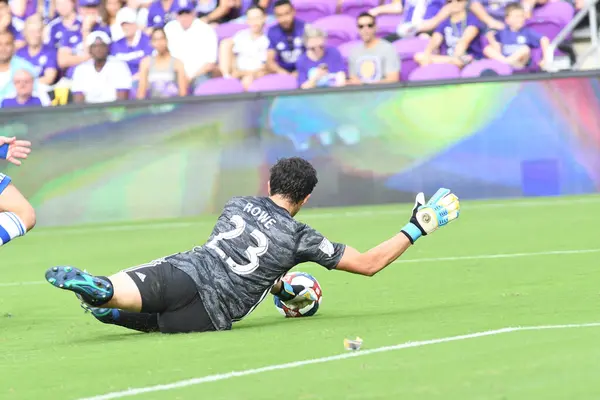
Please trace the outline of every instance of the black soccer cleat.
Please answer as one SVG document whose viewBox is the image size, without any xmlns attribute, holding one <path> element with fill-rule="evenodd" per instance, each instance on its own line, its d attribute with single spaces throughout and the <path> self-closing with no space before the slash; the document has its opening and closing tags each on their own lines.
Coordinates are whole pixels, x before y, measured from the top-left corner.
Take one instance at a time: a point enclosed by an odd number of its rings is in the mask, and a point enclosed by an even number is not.
<svg viewBox="0 0 600 400">
<path fill-rule="evenodd" d="M 73 267 L 65 266 L 49 268 L 45 275 L 47 281 L 54 286 L 58 288 L 71 291 L 79 295 L 84 302 L 92 306 L 98 306 L 107 303 L 113 296 L 113 288 L 111 282 L 105 278 L 97 277 Z"/>
</svg>

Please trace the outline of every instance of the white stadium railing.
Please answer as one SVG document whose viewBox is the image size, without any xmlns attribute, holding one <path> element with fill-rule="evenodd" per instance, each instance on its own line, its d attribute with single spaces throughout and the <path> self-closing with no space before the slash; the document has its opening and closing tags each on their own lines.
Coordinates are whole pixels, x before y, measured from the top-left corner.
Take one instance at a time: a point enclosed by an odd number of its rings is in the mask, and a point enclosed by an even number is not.
<svg viewBox="0 0 600 400">
<path fill-rule="evenodd" d="M 596 56 L 600 55 L 599 48 L 599 35 L 596 6 L 599 0 L 588 0 L 583 7 L 565 27 L 551 43 L 548 56 L 544 61 L 546 71 L 551 72 L 568 69 L 578 70 L 581 69 L 585 61 L 591 56 L 595 54 Z M 572 65 L 569 57 L 555 57 L 555 50 L 571 35 L 577 26 L 587 15 L 589 19 L 590 42 L 590 46 L 583 54 L 578 55 L 576 63 Z"/>
</svg>

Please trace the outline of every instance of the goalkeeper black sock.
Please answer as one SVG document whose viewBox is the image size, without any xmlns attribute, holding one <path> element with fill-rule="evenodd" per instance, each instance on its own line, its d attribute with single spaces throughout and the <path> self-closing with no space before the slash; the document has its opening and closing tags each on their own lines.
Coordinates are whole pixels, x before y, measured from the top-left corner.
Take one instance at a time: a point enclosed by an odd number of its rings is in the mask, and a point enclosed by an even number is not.
<svg viewBox="0 0 600 400">
<path fill-rule="evenodd" d="M 124 327 L 129 329 L 147 333 L 159 331 L 158 322 L 158 314 L 127 312 L 129 311 L 117 310 L 113 310 L 112 317 L 112 322 L 106 322 L 108 323 Z"/>
</svg>

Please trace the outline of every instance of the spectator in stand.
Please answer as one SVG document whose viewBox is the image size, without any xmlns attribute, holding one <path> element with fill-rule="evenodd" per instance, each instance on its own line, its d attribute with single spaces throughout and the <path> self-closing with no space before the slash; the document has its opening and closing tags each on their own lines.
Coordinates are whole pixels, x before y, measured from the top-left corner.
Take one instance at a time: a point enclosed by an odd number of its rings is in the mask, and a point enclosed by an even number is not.
<svg viewBox="0 0 600 400">
<path fill-rule="evenodd" d="M 35 71 L 34 66 L 24 59 L 18 56 L 14 55 L 15 51 L 14 37 L 11 31 L 6 31 L 4 32 L 0 32 L 0 99 L 4 98 L 9 94 L 15 93 L 15 89 L 13 79 L 15 72 L 19 70 L 25 70 L 30 71 L 32 75 L 35 75 Z"/>
<path fill-rule="evenodd" d="M 229 22 L 240 17 L 241 9 L 241 0 L 199 0 L 196 8 L 197 16 L 204 22 L 210 24 L 219 24 Z"/>
<path fill-rule="evenodd" d="M 297 62 L 298 78 L 298 86 L 303 89 L 308 89 L 318 87 L 344 86 L 345 82 L 344 61 L 339 51 L 333 47 L 326 46 L 326 33 L 318 28 L 308 26 L 305 28 L 304 41 L 306 49 L 306 53 L 302 54 Z"/>
<path fill-rule="evenodd" d="M 489 44 L 484 48 L 484 53 L 487 57 L 510 65 L 516 69 L 522 69 L 529 65 L 531 61 L 531 48 L 541 48 L 545 59 L 548 55 L 550 40 L 525 26 L 526 17 L 524 7 L 517 3 L 507 5 L 505 10 L 506 14 L 505 22 L 507 27 L 503 30 L 499 31 L 490 31 L 486 34 Z M 540 65 L 543 65 L 543 59 Z"/>
<path fill-rule="evenodd" d="M 403 7 L 402 0 L 394 0 L 390 3 L 381 5 L 370 10 L 369 13 L 375 17 L 385 14 L 401 14 L 400 21 L 396 34 L 386 37 L 386 40 L 393 42 L 401 38 L 408 38 L 423 34 L 426 34 L 434 30 L 443 20 L 449 16 L 449 11 L 445 4 L 445 0 L 406 0 Z"/>
<path fill-rule="evenodd" d="M 17 51 L 16 55 L 28 61 L 34 66 L 38 83 L 47 86 L 53 85 L 57 77 L 57 73 L 58 69 L 56 55 L 57 49 L 50 45 L 46 45 L 42 42 L 43 30 L 43 20 L 40 14 L 35 14 L 27 18 L 24 29 L 24 34 L 26 46 Z"/>
<path fill-rule="evenodd" d="M 152 32 L 152 28 L 163 27 L 169 22 L 175 19 L 177 12 L 178 2 L 181 0 L 156 0 L 149 6 L 146 26 L 148 35 Z"/>
<path fill-rule="evenodd" d="M 92 33 L 100 31 L 105 33 L 110 36 L 110 28 L 102 23 L 99 12 L 100 0 L 79 0 L 79 10 L 81 17 L 81 30 L 65 30 L 62 35 L 57 56 L 58 64 L 59 68 L 66 69 L 66 77 L 71 78 L 73 74 L 73 68 L 78 65 L 90 59 L 90 55 L 85 49 L 86 38 Z"/>
<path fill-rule="evenodd" d="M 26 70 L 19 70 L 14 73 L 12 80 L 15 88 L 15 92 L 14 96 L 7 97 L 2 100 L 0 107 L 3 108 L 25 107 L 38 106 L 47 106 L 50 104 L 47 95 L 43 96 L 38 96 L 34 95 L 34 77 L 30 71 Z"/>
<path fill-rule="evenodd" d="M 163 28 L 155 28 L 151 36 L 151 42 L 154 49 L 153 54 L 143 59 L 140 65 L 139 77 L 139 83 L 137 93 L 137 99 L 170 97 L 178 95 L 182 97 L 188 95 L 188 83 L 186 73 L 182 62 L 171 55 L 169 51 L 167 38 Z"/>
<path fill-rule="evenodd" d="M 221 73 L 225 77 L 230 77 L 241 80 L 243 86 L 247 89 L 254 80 L 266 74 L 266 68 L 267 52 L 269 45 L 269 41 L 264 32 L 264 28 L 266 16 L 264 10 L 257 6 L 251 6 L 247 11 L 247 20 L 249 28 L 236 33 L 232 39 L 227 39 L 223 40 L 220 46 L 220 55 L 219 60 Z"/>
<path fill-rule="evenodd" d="M 91 59 L 77 66 L 74 71 L 71 89 L 75 103 L 102 103 L 128 99 L 132 86 L 132 75 L 126 63 L 109 56 L 109 46 L 111 42 L 109 35 L 103 31 L 96 31 L 87 35 L 85 44 L 88 48 Z"/>
<path fill-rule="evenodd" d="M 400 62 L 399 57 L 392 44 L 376 37 L 376 21 L 374 17 L 368 13 L 361 13 L 357 19 L 357 24 L 360 36 L 363 42 L 351 50 L 348 60 L 349 70 L 349 77 L 348 84 L 392 83 L 399 81 L 400 67 Z"/>
<path fill-rule="evenodd" d="M 66 32 L 72 31 L 77 32 L 81 30 L 82 20 L 76 14 L 74 0 L 56 0 L 56 10 L 59 16 L 55 18 L 45 27 L 45 43 L 46 43 L 56 48 L 60 48 L 60 43 L 63 36 Z"/>
<path fill-rule="evenodd" d="M 195 17 L 194 12 L 194 5 L 191 0 L 178 0 L 176 11 L 177 16 L 175 20 L 171 21 L 166 25 L 164 30 L 168 39 L 169 49 L 172 56 L 182 61 L 184 65 L 192 90 L 199 84 L 211 78 L 213 73 L 216 69 L 218 46 L 218 38 L 214 29 L 209 25 Z"/>
<path fill-rule="evenodd" d="M 142 59 L 152 54 L 153 49 L 148 36 L 139 29 L 136 23 L 137 16 L 134 10 L 129 8 L 122 8 L 117 15 L 117 21 L 122 27 L 124 34 L 123 38 L 113 43 L 111 47 L 111 55 L 118 59 L 127 63 L 133 76 L 135 82 L 138 78 L 138 73 L 140 64 Z"/>
<path fill-rule="evenodd" d="M 267 70 L 272 73 L 287 74 L 295 73 L 297 60 L 304 51 L 303 39 L 305 23 L 295 17 L 295 10 L 289 0 L 277 0 L 274 6 L 274 11 L 278 24 L 272 27 L 268 30 L 269 48 L 267 55 Z"/>
<path fill-rule="evenodd" d="M 474 15 L 467 11 L 467 0 L 450 0 L 450 17 L 441 24 L 436 29 L 429 42 L 424 52 L 415 54 L 414 58 L 422 67 L 431 64 L 443 64 L 441 63 L 453 64 L 461 68 L 474 60 L 482 58 L 482 52 L 480 38 L 481 23 Z M 445 50 L 445 54 L 440 54 L 439 50 L 442 44 L 444 44 Z"/>
<path fill-rule="evenodd" d="M 103 24 L 109 27 L 112 41 L 115 42 L 123 38 L 123 32 L 121 27 L 117 20 L 117 15 L 119 11 L 124 5 L 124 0 L 103 0 L 100 9 L 100 14 Z"/>
<path fill-rule="evenodd" d="M 12 14 L 7 0 L 0 0 L 0 32 L 9 32 L 13 34 L 15 48 L 18 49 L 26 45 L 21 34 L 21 30 L 16 27 L 14 23 Z"/>
</svg>

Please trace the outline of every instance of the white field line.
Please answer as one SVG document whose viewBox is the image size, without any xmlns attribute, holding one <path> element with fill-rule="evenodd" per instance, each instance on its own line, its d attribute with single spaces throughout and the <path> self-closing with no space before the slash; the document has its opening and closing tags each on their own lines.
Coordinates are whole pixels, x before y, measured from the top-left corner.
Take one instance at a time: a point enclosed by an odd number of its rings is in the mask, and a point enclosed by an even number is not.
<svg viewBox="0 0 600 400">
<path fill-rule="evenodd" d="M 239 377 L 258 374 L 273 371 L 285 370 L 310 365 L 318 364 L 381 353 L 455 341 L 459 341 L 520 331 L 534 331 L 593 327 L 600 327 L 600 322 L 593 323 L 515 327 L 510 327 L 499 329 L 435 339 L 411 342 L 365 350 L 352 352 L 331 356 L 266 366 L 264 367 L 231 372 L 178 381 L 173 383 L 130 389 L 84 398 L 79 400 L 107 400 L 139 395 L 152 392 L 165 391 L 211 382 L 226 380 Z"/>
<path fill-rule="evenodd" d="M 215 223 L 212 221 L 188 222 L 154 222 L 134 224 L 125 224 L 117 223 L 113 225 L 74 227 L 59 227 L 34 231 L 29 235 L 81 234 L 84 233 L 101 232 L 138 231 L 160 229 L 171 229 L 206 226 L 211 226 Z M 600 203 L 600 196 L 594 196 L 592 197 L 568 200 L 559 198 L 540 201 L 514 201 L 491 203 L 482 203 L 464 204 L 463 209 L 467 211 L 472 210 L 494 208 L 548 207 L 572 205 Z M 313 212 L 309 212 L 301 216 L 300 220 L 305 221 L 345 217 L 353 218 L 382 216 L 407 214 L 406 207 L 399 207 L 398 209 L 370 210 L 357 210 L 341 212 L 321 212 L 317 211 Z"/>
<path fill-rule="evenodd" d="M 393 262 L 393 264 L 429 262 L 454 261 L 471 260 L 496 259 L 516 258 L 525 257 L 545 256 L 558 255 L 571 255 L 595 253 L 600 253 L 600 248 L 598 249 L 563 250 L 539 252 L 494 254 L 482 255 L 464 256 L 448 257 L 428 258 L 406 259 L 399 259 Z M 23 282 L 10 282 L 0 283 L 0 288 L 5 287 L 11 287 L 29 285 L 35 285 L 44 284 L 46 281 L 27 281 Z M 308 268 L 311 266 L 307 265 L 302 268 Z"/>
</svg>

